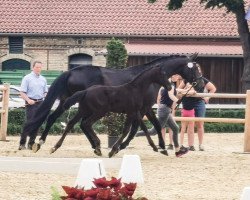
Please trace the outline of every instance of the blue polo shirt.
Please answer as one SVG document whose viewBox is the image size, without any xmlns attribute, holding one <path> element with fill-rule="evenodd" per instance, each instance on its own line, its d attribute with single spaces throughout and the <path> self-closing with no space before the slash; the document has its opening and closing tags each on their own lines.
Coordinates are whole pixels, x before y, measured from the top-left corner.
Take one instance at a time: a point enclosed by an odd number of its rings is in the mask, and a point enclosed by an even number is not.
<svg viewBox="0 0 250 200">
<path fill-rule="evenodd" d="M 22 80 L 21 87 L 20 91 L 26 93 L 29 98 L 36 99 L 40 99 L 44 98 L 44 94 L 48 92 L 47 83 L 46 78 L 41 75 L 37 75 L 33 72 L 31 72 L 31 73 L 25 76 Z"/>
</svg>

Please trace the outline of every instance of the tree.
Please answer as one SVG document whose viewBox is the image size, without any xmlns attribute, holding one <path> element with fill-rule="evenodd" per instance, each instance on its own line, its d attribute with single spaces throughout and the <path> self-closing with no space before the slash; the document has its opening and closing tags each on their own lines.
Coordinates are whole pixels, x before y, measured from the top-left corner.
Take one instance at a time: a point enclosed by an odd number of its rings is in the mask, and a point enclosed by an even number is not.
<svg viewBox="0 0 250 200">
<path fill-rule="evenodd" d="M 242 88 L 244 92 L 248 89 L 249 91 L 250 87 L 250 37 L 249 28 L 247 22 L 245 18 L 246 13 L 244 7 L 245 3 L 244 0 L 200 0 L 200 4 L 205 4 L 205 8 L 207 9 L 211 8 L 212 9 L 225 7 L 228 13 L 231 12 L 235 14 L 238 28 L 238 32 L 240 37 L 240 41 L 242 46 L 243 52 L 244 68 L 242 78 Z M 174 10 L 181 9 L 183 4 L 184 3 L 189 0 L 170 0 L 168 4 L 166 5 L 167 9 L 172 10 Z M 157 1 L 158 0 L 148 0 L 149 3 L 153 3 Z"/>
<path fill-rule="evenodd" d="M 123 44 L 121 40 L 113 38 L 107 43 L 106 49 L 107 47 L 107 67 L 111 68 L 120 69 L 125 68 L 126 66 L 127 60 L 128 58 L 127 51 L 124 44 Z M 125 119 L 125 115 L 123 114 L 113 113 L 109 113 L 104 117 L 103 122 L 107 127 L 107 129 L 108 135 L 113 136 L 121 135 L 123 127 Z"/>
</svg>

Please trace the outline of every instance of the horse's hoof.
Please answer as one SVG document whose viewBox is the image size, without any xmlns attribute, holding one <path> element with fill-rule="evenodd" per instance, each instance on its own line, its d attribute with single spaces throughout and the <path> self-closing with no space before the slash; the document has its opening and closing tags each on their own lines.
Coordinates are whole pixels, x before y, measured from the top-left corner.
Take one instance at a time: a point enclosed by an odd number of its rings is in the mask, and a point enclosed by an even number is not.
<svg viewBox="0 0 250 200">
<path fill-rule="evenodd" d="M 94 152 L 97 156 L 102 156 L 102 153 L 100 149 L 95 149 Z"/>
<path fill-rule="evenodd" d="M 168 156 L 168 154 L 167 150 L 163 150 L 159 152 L 162 153 L 164 155 Z"/>
<path fill-rule="evenodd" d="M 112 151 L 111 152 L 110 151 L 108 155 L 110 159 L 112 157 L 113 157 L 115 153 Z"/>
<path fill-rule="evenodd" d="M 111 150 L 108 155 L 109 155 L 109 159 L 110 158 L 112 157 L 120 151 L 117 150 Z"/>
<path fill-rule="evenodd" d="M 50 149 L 50 154 L 54 153 L 56 150 L 56 148 L 54 147 Z"/>
<path fill-rule="evenodd" d="M 35 154 L 41 147 L 41 145 L 36 143 L 35 142 L 32 146 L 32 150 Z"/>
<path fill-rule="evenodd" d="M 157 147 L 153 147 L 153 150 L 156 152 L 158 152 L 158 148 Z"/>
</svg>

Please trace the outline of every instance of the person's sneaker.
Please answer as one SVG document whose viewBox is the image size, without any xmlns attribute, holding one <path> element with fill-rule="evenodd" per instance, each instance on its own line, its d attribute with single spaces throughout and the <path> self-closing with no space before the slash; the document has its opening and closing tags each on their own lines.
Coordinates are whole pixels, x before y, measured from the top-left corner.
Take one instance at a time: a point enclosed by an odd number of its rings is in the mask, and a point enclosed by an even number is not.
<svg viewBox="0 0 250 200">
<path fill-rule="evenodd" d="M 189 146 L 189 150 L 191 151 L 195 151 L 195 150 L 194 146 Z"/>
<path fill-rule="evenodd" d="M 205 151 L 204 147 L 201 143 L 201 145 L 199 145 L 199 151 Z"/>
<path fill-rule="evenodd" d="M 189 149 L 185 147 L 182 146 L 178 152 L 175 152 L 176 157 L 179 157 L 187 153 L 188 153 Z"/>
<path fill-rule="evenodd" d="M 169 144 L 167 148 L 167 150 L 173 150 L 173 144 Z"/>
<path fill-rule="evenodd" d="M 25 150 L 26 149 L 25 145 L 20 145 L 18 149 L 19 150 Z"/>
</svg>

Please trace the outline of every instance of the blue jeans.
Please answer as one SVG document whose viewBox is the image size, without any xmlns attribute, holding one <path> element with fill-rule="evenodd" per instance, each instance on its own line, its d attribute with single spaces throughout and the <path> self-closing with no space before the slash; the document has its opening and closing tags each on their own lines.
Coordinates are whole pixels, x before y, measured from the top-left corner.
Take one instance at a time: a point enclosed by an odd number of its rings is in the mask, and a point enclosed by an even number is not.
<svg viewBox="0 0 250 200">
<path fill-rule="evenodd" d="M 206 109 L 205 103 L 204 100 L 199 100 L 201 101 L 196 102 L 194 106 L 195 113 L 195 117 L 205 117 Z"/>
</svg>

